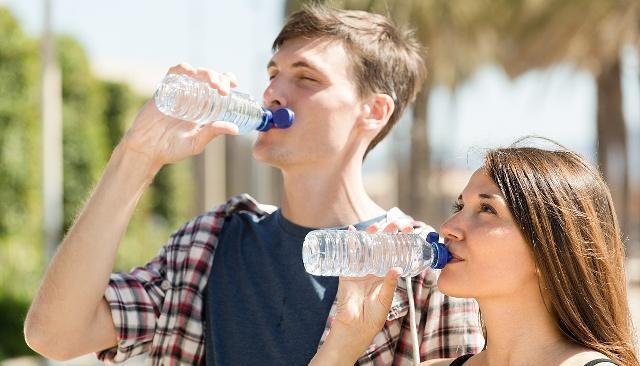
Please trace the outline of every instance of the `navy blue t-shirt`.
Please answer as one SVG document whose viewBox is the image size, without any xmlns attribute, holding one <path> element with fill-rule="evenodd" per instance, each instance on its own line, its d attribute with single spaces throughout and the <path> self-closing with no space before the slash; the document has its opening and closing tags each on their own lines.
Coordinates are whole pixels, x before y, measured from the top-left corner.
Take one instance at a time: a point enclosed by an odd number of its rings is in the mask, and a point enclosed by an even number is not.
<svg viewBox="0 0 640 366">
<path fill-rule="evenodd" d="M 312 276 L 305 271 L 302 260 L 302 245 L 305 236 L 311 229 L 294 224 L 283 217 L 278 210 L 256 222 L 254 214 L 241 212 L 230 216 L 225 223 L 219 240 L 205 293 L 205 313 L 206 365 L 246 365 L 258 363 L 266 365 L 307 365 L 316 351 L 337 291 L 338 277 Z M 355 225 L 359 229 L 363 229 L 384 217 L 380 217 Z"/>
</svg>

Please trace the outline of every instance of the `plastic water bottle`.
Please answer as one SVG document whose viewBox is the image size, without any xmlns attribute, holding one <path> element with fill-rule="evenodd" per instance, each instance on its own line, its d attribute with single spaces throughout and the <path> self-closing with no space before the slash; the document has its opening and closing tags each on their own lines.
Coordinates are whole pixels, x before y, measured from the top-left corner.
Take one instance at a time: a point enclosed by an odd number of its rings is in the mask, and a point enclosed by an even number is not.
<svg viewBox="0 0 640 366">
<path fill-rule="evenodd" d="M 410 277 L 418 274 L 427 268 L 440 269 L 452 258 L 445 245 L 438 242 L 439 236 L 434 232 L 429 233 L 426 241 L 417 234 L 369 233 L 358 231 L 336 230 L 315 230 L 308 233 L 304 240 L 302 252 L 304 266 L 307 272 L 314 275 L 331 276 L 361 277 L 370 274 L 384 276 L 391 267 L 400 267 L 403 271 L 401 277 Z"/>
<path fill-rule="evenodd" d="M 255 130 L 265 131 L 273 127 L 280 128 L 287 128 L 292 125 L 294 118 L 294 112 L 286 108 L 279 109 L 274 112 L 260 106 L 250 95 L 231 90 L 228 96 L 222 96 L 206 82 L 179 74 L 167 74 L 163 80 L 154 95 L 156 106 L 163 113 L 169 116 L 202 124 L 217 121 L 226 121 L 236 124 L 241 134 Z"/>
</svg>

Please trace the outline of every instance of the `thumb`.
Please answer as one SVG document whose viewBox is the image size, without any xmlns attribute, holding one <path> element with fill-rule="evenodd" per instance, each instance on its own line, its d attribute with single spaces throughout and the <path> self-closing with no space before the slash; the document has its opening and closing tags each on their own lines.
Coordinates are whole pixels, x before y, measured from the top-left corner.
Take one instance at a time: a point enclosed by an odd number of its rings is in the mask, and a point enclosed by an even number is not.
<svg viewBox="0 0 640 366">
<path fill-rule="evenodd" d="M 398 267 L 392 267 L 387 273 L 383 281 L 382 287 L 378 295 L 378 298 L 381 304 L 387 308 L 390 308 L 397 285 L 397 281 L 400 276 L 402 269 Z"/>
<path fill-rule="evenodd" d="M 216 137 L 222 134 L 234 135 L 238 135 L 238 128 L 235 124 L 228 122 L 217 121 L 217 122 L 210 123 L 202 126 L 194 131 L 194 136 L 195 140 L 194 145 L 194 151 L 201 152 L 208 143 Z"/>
</svg>

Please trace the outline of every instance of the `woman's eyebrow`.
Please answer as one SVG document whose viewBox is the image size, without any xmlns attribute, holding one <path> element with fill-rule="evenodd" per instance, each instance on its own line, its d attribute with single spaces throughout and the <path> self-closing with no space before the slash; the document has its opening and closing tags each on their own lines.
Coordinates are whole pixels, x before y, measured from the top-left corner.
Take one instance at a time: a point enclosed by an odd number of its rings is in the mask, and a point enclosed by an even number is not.
<svg viewBox="0 0 640 366">
<path fill-rule="evenodd" d="M 501 198 L 503 197 L 498 194 L 479 193 L 478 196 L 479 197 L 485 199 L 503 199 Z M 463 196 L 460 194 L 457 199 L 460 201 L 462 201 Z"/>
</svg>

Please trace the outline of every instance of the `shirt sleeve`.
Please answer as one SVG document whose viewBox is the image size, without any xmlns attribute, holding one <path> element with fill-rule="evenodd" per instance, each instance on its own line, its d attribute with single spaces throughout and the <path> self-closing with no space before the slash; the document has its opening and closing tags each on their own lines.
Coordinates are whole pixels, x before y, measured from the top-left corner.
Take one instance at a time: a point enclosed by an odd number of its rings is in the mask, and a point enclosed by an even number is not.
<svg viewBox="0 0 640 366">
<path fill-rule="evenodd" d="M 165 279 L 166 269 L 166 250 L 164 246 L 158 255 L 143 267 L 136 268 L 128 273 L 113 273 L 110 278 L 109 283 L 104 296 L 109 304 L 117 334 L 118 342 L 115 347 L 100 352 L 96 355 L 101 361 L 116 362 L 122 362 L 131 357 L 148 351 L 156 326 L 156 320 L 159 316 L 166 290 L 170 283 Z"/>
</svg>

